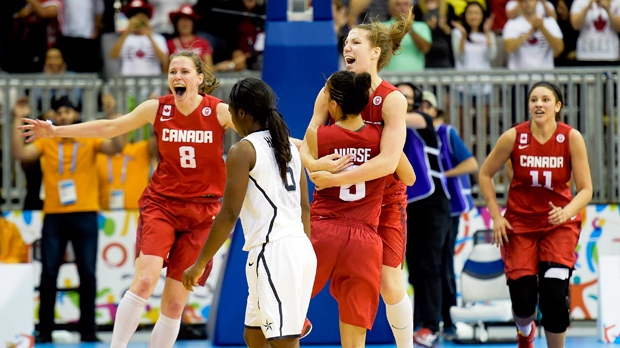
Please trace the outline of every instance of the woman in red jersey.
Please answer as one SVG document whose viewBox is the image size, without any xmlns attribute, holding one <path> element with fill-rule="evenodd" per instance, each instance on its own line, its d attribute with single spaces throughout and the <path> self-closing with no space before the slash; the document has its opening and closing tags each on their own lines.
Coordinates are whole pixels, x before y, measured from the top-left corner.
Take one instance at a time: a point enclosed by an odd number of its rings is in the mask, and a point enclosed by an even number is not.
<svg viewBox="0 0 620 348">
<path fill-rule="evenodd" d="M 169 88 L 173 93 L 154 100 L 147 100 L 127 115 L 111 120 L 97 120 L 69 126 L 56 126 L 43 121 L 24 119 L 27 124 L 20 128 L 28 130 L 24 134 L 29 142 L 38 138 L 61 137 L 115 137 L 148 124 L 153 124 L 158 146 L 159 164 L 139 202 L 140 214 L 137 234 L 135 272 L 132 284 L 119 303 L 110 347 L 126 347 L 131 337 L 137 328 L 145 305 L 156 287 L 162 268 L 167 267 L 167 274 L 161 301 L 161 313 L 151 335 L 150 347 L 172 347 L 179 332 L 181 317 L 189 293 L 181 282 L 184 270 L 191 266 L 197 258 L 209 232 L 213 220 L 220 208 L 225 182 L 225 165 L 222 157 L 224 134 L 227 128 L 234 128 L 227 105 L 220 100 L 207 94 L 217 87 L 218 83 L 199 56 L 192 52 L 180 52 L 171 56 L 168 77 Z M 198 284 L 204 285 L 212 265 L 210 262 Z"/>
<path fill-rule="evenodd" d="M 549 348 L 564 348 L 565 330 L 569 325 L 568 291 L 569 281 L 575 262 L 575 252 L 581 228 L 580 212 L 592 199 L 592 184 L 585 143 L 580 132 L 559 121 L 559 113 L 564 103 L 559 87 L 549 82 L 542 81 L 533 85 L 529 93 L 528 107 L 531 119 L 504 132 L 483 164 L 479 176 L 479 185 L 493 220 L 493 242 L 501 247 L 512 304 L 514 319 L 518 329 L 518 348 L 532 348 L 536 329 L 534 323 L 538 301 L 546 334 L 547 343 Z M 514 173 L 511 180 L 505 215 L 501 215 L 492 178 L 510 159 Z M 568 183 L 572 175 L 576 188 L 576 196 L 572 196 Z"/>
<path fill-rule="evenodd" d="M 343 51 L 347 70 L 357 73 L 367 72 L 371 75 L 370 101 L 362 113 L 362 119 L 367 123 L 383 125 L 379 155 L 353 170 L 341 171 L 352 164 L 352 157 L 332 154 L 316 160 L 308 153 L 307 146 L 302 146 L 301 153 L 303 162 L 310 172 L 310 179 L 320 188 L 351 185 L 389 175 L 386 182 L 378 231 L 383 243 L 383 260 L 381 286 L 381 294 L 386 304 L 387 317 L 393 332 L 398 347 L 412 347 L 413 318 L 411 301 L 406 293 L 402 273 L 406 241 L 406 185 L 413 185 L 412 181 L 403 183 L 393 175 L 403 151 L 406 135 L 406 126 L 405 117 L 407 109 L 407 102 L 404 96 L 393 86 L 379 77 L 378 72 L 389 63 L 391 56 L 399 49 L 402 38 L 408 34 L 414 19 L 411 12 L 388 27 L 379 22 L 358 25 L 349 32 Z M 313 116 L 309 126 L 328 124 L 329 115 L 323 88 L 316 98 Z"/>
</svg>

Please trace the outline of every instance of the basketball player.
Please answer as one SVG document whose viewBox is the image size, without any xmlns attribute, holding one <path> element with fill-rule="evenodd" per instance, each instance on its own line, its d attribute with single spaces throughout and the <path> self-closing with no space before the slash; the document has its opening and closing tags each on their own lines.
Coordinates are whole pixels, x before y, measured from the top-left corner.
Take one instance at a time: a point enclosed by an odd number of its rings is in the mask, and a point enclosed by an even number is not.
<svg viewBox="0 0 620 348">
<path fill-rule="evenodd" d="M 215 219 L 210 234 L 197 260 L 183 275 L 183 284 L 189 292 L 197 285 L 206 267 L 220 247 L 224 244 L 240 215 L 245 237 L 244 250 L 249 252 L 246 273 L 249 293 L 246 309 L 244 337 L 248 347 L 262 348 L 270 345 L 274 347 L 297 347 L 308 308 L 316 270 L 317 260 L 309 239 L 310 231 L 307 183 L 297 148 L 289 140 L 289 132 L 282 116 L 275 107 L 275 94 L 267 84 L 257 78 L 246 78 L 234 84 L 229 97 L 230 112 L 237 130 L 244 138 L 229 150 L 226 162 L 228 168 L 226 185 L 222 209 Z"/>
<path fill-rule="evenodd" d="M 538 300 L 548 348 L 564 348 L 566 330 L 570 323 L 568 302 L 570 277 L 575 263 L 575 251 L 581 228 L 580 212 L 591 200 L 593 190 L 585 143 L 580 132 L 559 121 L 559 114 L 564 102 L 560 89 L 553 83 L 542 81 L 533 85 L 528 95 L 528 106 L 531 119 L 504 132 L 483 164 L 479 176 L 479 184 L 493 221 L 493 242 L 502 248 L 506 275 L 511 297 L 513 314 L 518 331 L 518 348 L 533 348 L 536 328 L 534 322 Z M 510 158 L 514 173 L 511 180 L 505 215 L 501 215 L 492 178 Z M 568 183 L 572 174 L 576 187 L 576 196 L 572 196 Z"/>
<path fill-rule="evenodd" d="M 161 303 L 161 312 L 150 337 L 149 347 L 172 347 L 178 335 L 183 310 L 189 293 L 181 282 L 183 272 L 195 261 L 208 234 L 215 216 L 220 209 L 225 180 L 225 166 L 222 158 L 224 134 L 227 128 L 234 128 L 227 105 L 220 100 L 207 94 L 218 86 L 216 79 L 205 66 L 201 58 L 192 52 L 181 52 L 171 56 L 168 77 L 169 88 L 173 93 L 154 100 L 147 100 L 127 115 L 111 120 L 98 120 L 67 126 L 55 126 L 44 121 L 23 119 L 27 124 L 20 128 L 28 130 L 25 134 L 28 143 L 38 138 L 63 137 L 89 137 L 104 138 L 115 137 L 141 127 L 148 123 L 153 124 L 157 139 L 159 163 L 148 186 L 139 200 L 140 215 L 136 245 L 136 268 L 132 284 L 119 303 L 112 336 L 111 347 L 126 347 L 137 327 L 148 299 L 153 293 L 163 267 L 168 267 Z M 212 264 L 208 263 L 198 283 L 204 286 Z"/>
</svg>

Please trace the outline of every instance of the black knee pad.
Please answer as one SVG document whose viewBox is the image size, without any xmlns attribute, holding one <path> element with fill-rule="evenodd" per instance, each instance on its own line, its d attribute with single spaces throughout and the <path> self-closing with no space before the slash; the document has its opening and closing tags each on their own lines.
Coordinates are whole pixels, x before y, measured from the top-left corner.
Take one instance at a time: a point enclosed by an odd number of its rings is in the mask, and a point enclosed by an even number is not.
<svg viewBox="0 0 620 348">
<path fill-rule="evenodd" d="M 516 317 L 525 318 L 532 316 L 536 312 L 536 308 L 538 297 L 538 285 L 536 276 L 524 276 L 515 280 L 509 279 L 507 283 L 509 288 L 513 311 Z"/>
<path fill-rule="evenodd" d="M 539 282 L 540 310 L 542 314 L 541 324 L 544 326 L 545 330 L 554 333 L 561 333 L 565 332 L 570 323 L 570 308 L 569 283 L 572 270 L 567 266 L 546 262 L 539 265 Z"/>
</svg>

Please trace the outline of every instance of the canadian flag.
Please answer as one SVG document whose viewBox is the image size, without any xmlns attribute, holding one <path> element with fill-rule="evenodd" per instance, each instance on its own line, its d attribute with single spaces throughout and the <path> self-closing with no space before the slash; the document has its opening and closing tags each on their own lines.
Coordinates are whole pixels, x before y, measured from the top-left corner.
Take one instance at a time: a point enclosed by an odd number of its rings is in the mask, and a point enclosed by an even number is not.
<svg viewBox="0 0 620 348">
<path fill-rule="evenodd" d="M 162 115 L 165 116 L 170 116 L 171 114 L 172 106 L 170 105 L 165 105 L 163 106 Z"/>
<path fill-rule="evenodd" d="M 526 133 L 520 133 L 520 137 L 519 142 L 521 144 L 527 144 L 528 142 L 528 134 Z"/>
</svg>

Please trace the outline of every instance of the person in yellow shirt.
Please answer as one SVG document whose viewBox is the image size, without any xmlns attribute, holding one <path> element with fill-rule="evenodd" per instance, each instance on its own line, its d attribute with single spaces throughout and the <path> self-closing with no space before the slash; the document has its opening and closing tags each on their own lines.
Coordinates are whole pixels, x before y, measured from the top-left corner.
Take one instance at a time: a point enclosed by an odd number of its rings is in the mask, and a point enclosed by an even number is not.
<svg viewBox="0 0 620 348">
<path fill-rule="evenodd" d="M 11 263 L 24 263 L 28 262 L 28 248 L 22 238 L 19 230 L 16 225 L 6 219 L 0 214 L 0 263 L 10 264 Z"/>
<path fill-rule="evenodd" d="M 121 153 L 110 155 L 101 153 L 97 155 L 97 168 L 99 180 L 100 202 L 102 210 L 127 209 L 138 209 L 138 201 L 142 193 L 148 184 L 152 172 L 151 167 L 151 159 L 157 156 L 157 145 L 155 137 L 151 137 L 147 140 L 141 140 L 134 142 L 127 142 L 127 134 L 123 134 L 125 145 Z M 107 119 L 113 119 L 122 115 L 115 112 L 116 100 L 111 94 L 103 94 L 102 99 L 103 109 Z"/>
<path fill-rule="evenodd" d="M 34 161 L 41 158 L 45 196 L 43 210 L 45 214 L 42 231 L 41 248 L 41 260 L 42 266 L 39 290 L 40 303 L 39 314 L 39 327 L 36 339 L 37 343 L 52 342 L 52 332 L 54 325 L 54 310 L 56 298 L 58 272 L 69 241 L 71 241 L 75 254 L 75 260 L 80 280 L 80 318 L 78 327 L 82 342 L 100 342 L 95 333 L 96 264 L 98 252 L 98 231 L 97 214 L 100 209 L 96 157 L 97 153 L 115 154 L 122 149 L 122 139 L 62 138 L 41 139 L 26 145 L 21 137 L 18 128 L 22 123 L 21 119 L 31 114 L 32 110 L 26 99 L 20 99 L 14 107 L 13 112 L 12 152 L 15 159 L 22 161 Z M 66 95 L 51 104 L 56 112 L 52 123 L 60 125 L 69 125 L 79 121 L 80 114 Z"/>
</svg>

